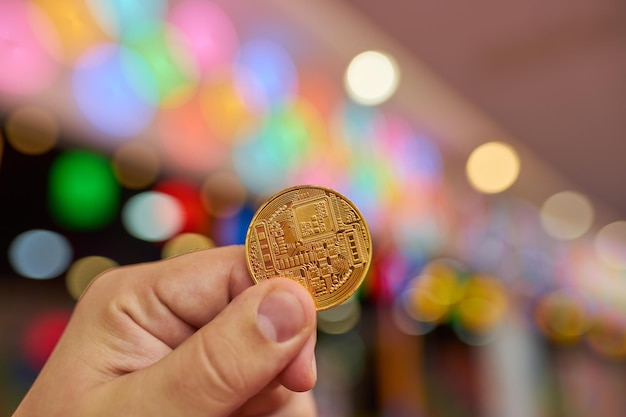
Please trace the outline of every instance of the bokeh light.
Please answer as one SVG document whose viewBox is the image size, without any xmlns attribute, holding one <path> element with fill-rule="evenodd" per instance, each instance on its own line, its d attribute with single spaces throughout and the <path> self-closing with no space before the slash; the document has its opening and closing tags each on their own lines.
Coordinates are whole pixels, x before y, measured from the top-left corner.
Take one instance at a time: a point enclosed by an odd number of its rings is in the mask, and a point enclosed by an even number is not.
<svg viewBox="0 0 626 417">
<path fill-rule="evenodd" d="M 137 53 L 127 48 L 113 44 L 98 44 L 81 56 L 74 68 L 73 79 L 73 92 L 80 109 L 90 123 L 100 131 L 113 137 L 126 138 L 143 131 L 153 120 L 158 100 L 158 88 L 156 79 L 149 64 Z"/>
<path fill-rule="evenodd" d="M 517 180 L 520 169 L 520 161 L 516 151 L 510 145 L 499 142 L 488 142 L 477 147 L 471 154 L 468 159 L 466 167 L 466 174 L 471 185 L 477 190 L 484 193 L 499 193 L 509 188 Z"/>
<path fill-rule="evenodd" d="M 392 182 L 390 169 L 382 164 L 382 160 L 371 154 L 362 154 L 354 157 L 358 161 L 352 161 L 354 164 L 349 171 L 342 186 L 334 185 L 337 190 L 347 196 L 357 206 L 373 232 L 378 232 L 378 226 L 385 224 L 382 220 L 385 215 L 384 210 L 387 202 L 390 198 L 389 192 L 394 189 L 389 186 Z"/>
<path fill-rule="evenodd" d="M 127 201 L 122 210 L 122 221 L 127 231 L 133 236 L 139 239 L 156 242 L 167 240 L 179 232 L 182 228 L 185 220 L 183 210 L 180 204 L 174 197 L 160 192 L 152 191 L 146 191 L 132 197 Z"/>
<path fill-rule="evenodd" d="M 505 290 L 500 282 L 493 277 L 485 275 L 473 275 L 465 285 L 463 298 L 456 307 L 456 318 L 460 326 L 465 329 L 474 334 L 487 334 L 497 329 L 503 320 L 508 308 L 508 302 Z"/>
<path fill-rule="evenodd" d="M 626 324 L 622 313 L 605 311 L 597 315 L 594 322 L 586 335 L 587 344 L 596 352 L 606 358 L 616 360 L 623 360 L 626 356 Z"/>
<path fill-rule="evenodd" d="M 200 191 L 196 185 L 190 182 L 180 179 L 167 179 L 156 184 L 153 191 L 173 197 L 177 202 L 182 214 L 182 223 L 178 232 L 193 232 L 204 233 L 208 232 L 208 217 L 204 208 Z"/>
<path fill-rule="evenodd" d="M 204 249 L 209 249 L 215 247 L 215 243 L 208 236 L 196 233 L 182 233 L 167 241 L 163 247 L 161 254 L 162 258 L 167 258 L 180 255 L 182 254 Z"/>
<path fill-rule="evenodd" d="M 3 0 L 0 5 L 0 48 L 0 91 L 17 95 L 26 95 L 39 92 L 49 86 L 57 77 L 60 65 L 58 58 L 58 50 L 55 54 L 55 40 L 58 36 L 55 32 L 48 18 L 37 8 L 29 2 L 18 0 Z"/>
<path fill-rule="evenodd" d="M 65 279 L 66 287 L 69 293 L 74 299 L 78 300 L 82 294 L 92 281 L 99 275 L 109 269 L 118 266 L 117 262 L 109 258 L 102 256 L 87 256 L 73 262 L 66 274 Z"/>
<path fill-rule="evenodd" d="M 211 229 L 212 235 L 217 245 L 221 246 L 237 244 L 244 244 L 249 225 L 256 210 L 255 208 L 249 205 L 244 205 L 244 207 L 235 214 L 228 217 L 214 219 Z"/>
<path fill-rule="evenodd" d="M 237 91 L 250 109 L 257 112 L 263 112 L 283 106 L 289 103 L 298 92 L 298 83 L 296 67 L 287 51 L 281 46 L 271 41 L 260 39 L 251 39 L 241 45 L 235 60 L 234 69 L 234 78 Z"/>
<path fill-rule="evenodd" d="M 338 83 L 326 73 L 320 71 L 316 71 L 312 68 L 298 68 L 299 72 L 299 88 L 298 94 L 300 98 L 310 103 L 319 113 L 324 119 L 329 119 L 337 104 L 340 100 L 342 92 Z"/>
<path fill-rule="evenodd" d="M 377 119 L 376 135 L 378 139 L 377 146 L 388 161 L 392 161 L 394 175 L 402 190 L 402 198 L 410 200 L 417 199 L 421 200 L 426 193 L 435 191 L 442 181 L 443 162 L 440 152 L 434 141 L 425 135 L 417 133 L 405 119 L 390 114 L 386 114 Z"/>
<path fill-rule="evenodd" d="M 66 270 L 73 256 L 73 250 L 68 240 L 63 236 L 58 233 L 52 231 L 40 229 L 34 229 L 22 233 L 13 239 L 9 248 L 9 261 L 14 270 L 19 274 L 25 277 L 35 279 L 49 279 L 57 277 Z"/>
<path fill-rule="evenodd" d="M 246 201 L 247 195 L 247 189 L 238 177 L 233 173 L 223 171 L 210 174 L 205 180 L 202 185 L 201 194 L 202 201 L 207 211 L 212 215 L 219 218 L 229 217 L 235 214 L 241 210 Z"/>
<path fill-rule="evenodd" d="M 453 269 L 442 263 L 430 264 L 424 270 L 422 274 L 414 279 L 411 287 L 404 294 L 405 307 L 408 313 L 415 319 L 422 322 L 439 322 L 445 319 L 451 308 L 463 297 L 465 290 L 465 286 L 460 281 Z"/>
<path fill-rule="evenodd" d="M 568 240 L 575 239 L 583 235 L 589 230 L 592 225 L 594 216 L 593 208 L 589 200 L 583 195 L 579 193 L 571 191 L 564 191 L 555 194 L 548 198 L 541 207 L 540 216 L 542 226 L 549 235 L 557 239 L 564 240 Z"/>
<path fill-rule="evenodd" d="M 354 57 L 348 66 L 345 75 L 345 87 L 348 94 L 355 102 L 365 105 L 378 105 L 388 100 L 395 92 L 399 84 L 399 70 L 395 60 L 388 55 L 378 51 L 367 51 L 361 53 Z"/>
<path fill-rule="evenodd" d="M 318 312 L 317 315 L 317 325 L 319 330 L 328 334 L 341 334 L 346 333 L 355 327 L 361 317 L 361 307 L 358 300 L 355 296 L 351 296 L 348 300 L 337 306 L 327 310 Z"/>
<path fill-rule="evenodd" d="M 92 14 L 84 0 L 66 0 L 62 2 L 53 2 L 46 0 L 31 0 L 33 4 L 39 7 L 49 18 L 55 30 L 58 34 L 65 58 L 71 63 L 81 54 L 93 44 L 104 42 L 108 40 L 107 35 L 98 27 Z"/>
<path fill-rule="evenodd" d="M 104 156 L 88 151 L 74 150 L 65 152 L 57 157 L 50 168 L 48 201 L 51 214 L 58 223 L 69 228 L 81 230 L 92 230 L 100 228 L 110 223 L 115 217 L 118 211 L 120 195 L 120 187 L 114 176 L 110 163 Z"/>
<path fill-rule="evenodd" d="M 460 301 L 465 294 L 466 288 L 465 276 L 467 273 L 466 269 L 461 262 L 451 258 L 437 258 L 428 262 L 423 268 L 420 276 L 418 276 L 418 285 L 423 285 L 433 288 L 437 288 L 440 295 L 440 299 L 447 305 L 451 305 Z"/>
<path fill-rule="evenodd" d="M 437 205 L 433 204 L 433 208 L 423 203 L 416 204 L 405 204 L 395 208 L 393 216 L 389 219 L 388 230 L 401 251 L 408 253 L 434 254 L 441 250 L 446 242 L 447 230 L 448 226 L 443 212 L 436 210 Z"/>
<path fill-rule="evenodd" d="M 235 57 L 238 46 L 238 35 L 228 15 L 217 5 L 211 2 L 202 0 L 182 0 L 173 5 L 168 16 L 168 21 L 180 31 L 192 54 L 196 64 L 202 75 L 205 75 L 221 71 L 230 66 Z"/>
<path fill-rule="evenodd" d="M 594 241 L 594 245 L 597 256 L 609 267 L 621 269 L 626 269 L 626 221 L 616 221 L 603 227 L 597 234 Z"/>
<path fill-rule="evenodd" d="M 12 111 L 9 115 L 5 125 L 7 140 L 12 146 L 16 150 L 25 154 L 34 155 L 45 153 L 50 150 L 57 144 L 59 137 L 59 127 L 56 118 L 48 111 L 40 107 L 34 106 L 23 106 Z"/>
<path fill-rule="evenodd" d="M 139 189 L 147 187 L 157 179 L 161 169 L 161 161 L 153 146 L 140 142 L 129 142 L 122 145 L 115 150 L 112 161 L 113 171 L 120 184 L 127 188 L 134 189 Z"/>
<path fill-rule="evenodd" d="M 438 322 L 444 318 L 448 311 L 449 307 L 443 300 L 439 299 L 437 293 L 427 286 L 416 286 L 406 291 L 403 295 L 405 311 L 415 320 L 422 322 Z"/>
<path fill-rule="evenodd" d="M 36 314 L 30 320 L 26 327 L 21 341 L 22 353 L 27 363 L 34 369 L 38 370 L 42 368 L 58 342 L 70 318 L 70 312 L 65 310 L 52 310 Z"/>
<path fill-rule="evenodd" d="M 162 110 L 157 122 L 159 144 L 164 158 L 178 169 L 196 173 L 204 173 L 224 163 L 228 158 L 229 149 L 227 144 L 217 139 L 215 135 L 210 131 L 202 116 L 202 112 L 198 100 L 192 100 L 176 108 Z"/>
<path fill-rule="evenodd" d="M 535 313 L 535 320 L 540 330 L 550 339 L 556 342 L 563 343 L 570 343 L 578 341 L 581 337 L 589 328 L 591 324 L 591 313 L 589 304 L 583 295 L 572 289 L 560 289 L 544 295 L 538 302 Z"/>
<path fill-rule="evenodd" d="M 203 84 L 199 92 L 199 98 L 204 118 L 211 134 L 220 140 L 226 143 L 232 143 L 240 139 L 241 135 L 255 127 L 259 122 L 258 117 L 249 109 L 241 96 L 237 93 L 236 88 L 232 81 L 227 77 L 218 77 Z"/>
<path fill-rule="evenodd" d="M 436 328 L 438 324 L 436 321 L 428 322 L 417 321 L 414 316 L 410 314 L 407 308 L 406 296 L 396 297 L 392 306 L 392 317 L 393 323 L 398 329 L 407 334 L 419 336 L 427 334 Z"/>
<path fill-rule="evenodd" d="M 154 0 L 147 2 L 135 0 L 86 0 L 86 4 L 100 26 L 111 38 L 118 39 L 125 35 L 137 25 L 153 22 L 162 21 L 167 13 L 168 0 Z"/>
<path fill-rule="evenodd" d="M 336 137 L 347 145 L 351 151 L 365 149 L 372 149 L 376 140 L 377 133 L 376 129 L 377 125 L 377 120 L 380 115 L 377 109 L 365 106 L 348 101 L 345 101 L 336 106 L 332 119 L 329 126 L 332 137 Z"/>
<path fill-rule="evenodd" d="M 129 29 L 124 37 L 124 45 L 130 50 L 142 57 L 149 67 L 156 83 L 157 100 L 160 105 L 166 107 L 175 107 L 187 101 L 195 92 L 197 86 L 198 70 L 195 66 L 192 58 L 178 32 L 169 25 L 165 25 L 161 22 L 147 22 L 149 23 L 137 24 Z M 130 57 L 129 65 L 134 69 L 136 65 L 133 56 L 122 55 L 123 62 Z"/>
<path fill-rule="evenodd" d="M 256 132 L 251 132 L 249 137 L 235 144 L 233 148 L 233 161 L 237 173 L 245 185 L 254 192 L 261 194 L 270 194 L 288 186 L 292 175 L 309 155 L 310 144 L 311 138 L 305 122 L 297 112 L 292 109 L 289 109 L 269 115 L 262 127 Z"/>
</svg>

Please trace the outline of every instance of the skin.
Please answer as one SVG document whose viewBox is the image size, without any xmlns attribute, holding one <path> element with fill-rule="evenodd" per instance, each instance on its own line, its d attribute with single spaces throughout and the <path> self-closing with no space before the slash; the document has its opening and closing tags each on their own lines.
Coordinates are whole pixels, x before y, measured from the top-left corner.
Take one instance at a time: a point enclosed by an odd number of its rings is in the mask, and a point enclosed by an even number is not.
<svg viewBox="0 0 626 417">
<path fill-rule="evenodd" d="M 243 247 L 233 246 L 194 252 L 161 261 L 112 269 L 99 276 L 83 294 L 60 341 L 35 382 L 16 411 L 13 417 L 170 416 L 201 417 L 252 416 L 276 416 L 307 417 L 316 415 L 311 390 L 316 380 L 314 349 L 316 322 L 315 306 L 311 295 L 300 285 L 290 279 L 276 278 L 254 285 L 247 271 Z"/>
</svg>

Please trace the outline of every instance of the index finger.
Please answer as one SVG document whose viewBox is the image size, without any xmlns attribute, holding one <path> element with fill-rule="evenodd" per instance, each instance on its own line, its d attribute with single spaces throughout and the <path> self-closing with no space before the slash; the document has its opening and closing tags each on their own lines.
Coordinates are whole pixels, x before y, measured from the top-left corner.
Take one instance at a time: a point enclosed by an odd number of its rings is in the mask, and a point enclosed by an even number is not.
<svg viewBox="0 0 626 417">
<path fill-rule="evenodd" d="M 133 274 L 130 291 L 138 295 L 145 292 L 150 292 L 178 318 L 197 328 L 201 327 L 210 321 L 235 297 L 253 284 L 246 265 L 243 246 L 229 246 L 197 251 L 150 263 L 127 267 L 127 272 Z M 151 297 L 139 297 L 147 300 Z"/>
</svg>

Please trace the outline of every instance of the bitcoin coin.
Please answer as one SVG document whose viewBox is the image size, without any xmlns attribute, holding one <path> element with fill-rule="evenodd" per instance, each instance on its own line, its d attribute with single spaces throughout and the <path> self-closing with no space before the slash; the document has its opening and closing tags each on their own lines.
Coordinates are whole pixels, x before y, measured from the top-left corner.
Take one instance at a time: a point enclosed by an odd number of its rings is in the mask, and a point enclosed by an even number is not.
<svg viewBox="0 0 626 417">
<path fill-rule="evenodd" d="M 363 216 L 355 205 L 340 193 L 324 187 L 306 185 L 289 188 L 278 193 L 262 204 L 253 217 L 247 232 L 245 244 L 248 269 L 255 283 L 275 277 L 285 277 L 295 280 L 305 287 L 314 298 L 317 310 L 325 310 L 342 303 L 354 293 L 363 281 L 371 264 L 372 254 L 371 235 Z"/>
</svg>

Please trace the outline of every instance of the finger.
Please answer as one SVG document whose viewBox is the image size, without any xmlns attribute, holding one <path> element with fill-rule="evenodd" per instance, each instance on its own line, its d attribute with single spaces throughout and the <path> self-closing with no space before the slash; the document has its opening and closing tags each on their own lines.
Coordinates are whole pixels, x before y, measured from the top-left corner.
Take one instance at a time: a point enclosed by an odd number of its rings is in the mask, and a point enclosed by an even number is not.
<svg viewBox="0 0 626 417">
<path fill-rule="evenodd" d="M 278 377 L 279 382 L 293 391 L 301 392 L 310 390 L 315 385 L 317 378 L 317 372 L 315 356 L 316 332 L 313 332 L 300 353 L 285 369 Z"/>
<path fill-rule="evenodd" d="M 314 398 L 313 393 L 309 391 L 307 392 L 303 392 L 293 393 L 288 402 L 275 412 L 270 415 L 273 417 L 317 417 L 317 409 Z"/>
<path fill-rule="evenodd" d="M 240 417 L 263 416 L 281 408 L 290 400 L 291 396 L 296 394 L 278 383 L 276 380 L 267 386 L 260 392 L 250 399 L 231 416 L 234 417 Z"/>
<path fill-rule="evenodd" d="M 263 282 L 244 291 L 229 304 L 216 318 L 202 328 L 161 361 L 153 366 L 110 382 L 107 396 L 114 395 L 116 401 L 107 412 L 111 415 L 138 415 L 165 416 L 175 415 L 184 409 L 188 416 L 228 416 L 272 382 L 301 352 L 315 330 L 315 307 L 311 296 L 302 286 L 291 280 L 278 278 Z M 311 366 L 297 372 L 306 379 Z M 131 390 L 132 386 L 142 386 L 141 391 Z"/>
<path fill-rule="evenodd" d="M 305 392 L 292 392 L 281 386 L 277 386 L 268 392 L 263 392 L 253 398 L 236 412 L 232 417 L 257 417 L 262 416 L 283 417 L 316 417 L 316 407 L 313 395 L 311 391 Z"/>
<path fill-rule="evenodd" d="M 232 246 L 194 252 L 165 260 L 117 268 L 104 274 L 95 281 L 78 303 L 77 310 L 100 311 L 116 314 L 123 319 L 130 319 L 131 322 L 171 348 L 176 347 L 214 317 L 238 294 L 253 284 L 246 267 L 243 246 Z M 105 317 L 106 320 L 115 322 L 117 328 L 124 328 L 124 323 L 119 323 L 116 318 Z M 91 317 L 91 313 L 83 316 Z"/>
</svg>

